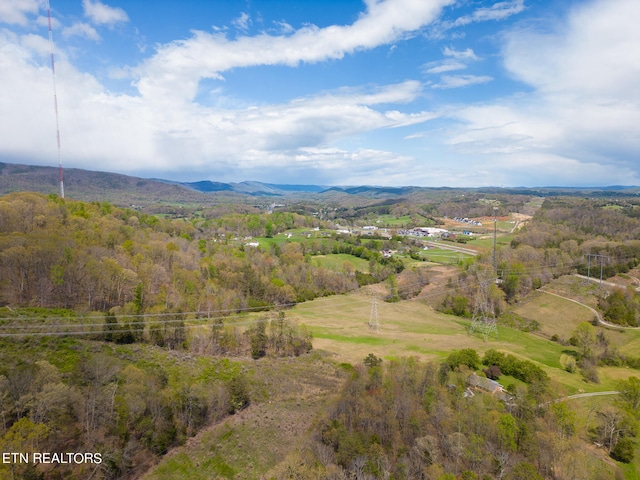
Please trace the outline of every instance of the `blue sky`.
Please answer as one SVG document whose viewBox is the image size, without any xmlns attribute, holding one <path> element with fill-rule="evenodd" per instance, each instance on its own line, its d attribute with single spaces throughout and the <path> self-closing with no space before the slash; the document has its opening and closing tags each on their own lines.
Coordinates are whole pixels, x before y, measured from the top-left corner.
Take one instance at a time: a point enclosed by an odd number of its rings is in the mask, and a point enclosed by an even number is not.
<svg viewBox="0 0 640 480">
<path fill-rule="evenodd" d="M 282 0 L 50 0 L 63 166 L 185 181 L 204 180 L 337 185 L 504 186 L 579 186 L 640 185 L 640 3 L 636 0 Z M 12 0 L 0 4 L 0 161 L 56 166 L 58 161 L 46 0 Z"/>
</svg>

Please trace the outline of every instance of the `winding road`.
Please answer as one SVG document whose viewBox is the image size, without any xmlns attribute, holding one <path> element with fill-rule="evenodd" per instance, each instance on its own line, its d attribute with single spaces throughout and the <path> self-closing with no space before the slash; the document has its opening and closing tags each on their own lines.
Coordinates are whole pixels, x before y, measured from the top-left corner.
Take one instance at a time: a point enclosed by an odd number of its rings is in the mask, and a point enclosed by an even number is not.
<svg viewBox="0 0 640 480">
<path fill-rule="evenodd" d="M 573 299 L 554 293 L 544 290 L 544 287 L 541 287 L 538 291 L 561 298 L 568 301 L 575 303 L 581 306 L 590 310 L 598 320 L 598 323 L 608 328 L 619 330 L 636 330 L 640 328 L 640 327 L 631 327 L 618 325 L 605 321 L 600 313 L 596 310 L 588 305 Z"/>
</svg>

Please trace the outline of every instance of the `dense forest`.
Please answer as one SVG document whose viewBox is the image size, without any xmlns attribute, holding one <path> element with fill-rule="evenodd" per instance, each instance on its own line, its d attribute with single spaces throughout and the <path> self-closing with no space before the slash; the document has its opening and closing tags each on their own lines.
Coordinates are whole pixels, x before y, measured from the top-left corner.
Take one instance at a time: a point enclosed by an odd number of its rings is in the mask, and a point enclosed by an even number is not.
<svg viewBox="0 0 640 480">
<path fill-rule="evenodd" d="M 269 305 L 284 305 L 325 295 L 347 292 L 358 287 L 355 271 L 338 272 L 314 266 L 308 260 L 310 254 L 329 253 L 350 253 L 371 261 L 370 274 L 380 281 L 403 267 L 400 263 L 382 257 L 378 250 L 383 246 L 380 241 L 369 247 L 358 239 L 326 239 L 305 244 L 292 242 L 268 250 L 246 247 L 244 239 L 252 237 L 270 237 L 290 228 L 314 228 L 319 220 L 291 213 L 252 215 L 231 214 L 209 219 L 165 219 L 133 210 L 117 208 L 107 203 L 86 203 L 25 193 L 9 195 L 0 201 L 0 297 L 8 304 L 68 308 L 89 311 L 105 311 L 118 306 L 130 313 L 188 311 L 232 311 Z"/>
</svg>

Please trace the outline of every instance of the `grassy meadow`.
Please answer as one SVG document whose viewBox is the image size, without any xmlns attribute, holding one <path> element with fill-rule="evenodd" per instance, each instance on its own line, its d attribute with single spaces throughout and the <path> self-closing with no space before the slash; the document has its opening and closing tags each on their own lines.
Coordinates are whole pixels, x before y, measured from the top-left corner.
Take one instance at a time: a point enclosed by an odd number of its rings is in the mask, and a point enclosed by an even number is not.
<svg viewBox="0 0 640 480">
<path fill-rule="evenodd" d="M 535 362 L 545 369 L 563 393 L 572 394 L 580 391 L 591 392 L 613 389 L 617 381 L 639 373 L 628 368 L 610 367 L 598 367 L 600 384 L 586 383 L 579 373 L 567 373 L 564 368 L 566 359 L 576 348 L 549 339 L 555 335 L 562 340 L 568 340 L 579 323 L 593 320 L 593 314 L 588 308 L 568 300 L 540 292 L 515 308 L 514 312 L 527 319 L 537 321 L 541 328 L 535 332 L 525 332 L 498 324 L 498 338 L 490 336 L 486 342 L 480 334 L 469 335 L 470 320 L 437 312 L 423 300 L 417 299 L 388 303 L 378 299 L 376 303 L 379 327 L 377 332 L 370 328 L 369 323 L 372 318 L 373 297 L 360 293 L 322 298 L 296 305 L 286 316 L 306 325 L 312 333 L 314 348 L 330 352 L 337 360 L 347 362 L 360 362 L 370 353 L 385 359 L 414 356 L 426 361 L 444 359 L 452 349 L 473 348 L 482 354 L 491 347 Z M 606 335 L 614 347 L 625 353 L 632 354 L 640 345 L 640 331 L 621 331 L 605 329 Z M 567 279 L 560 282 L 560 290 L 566 287 Z M 577 279 L 569 281 L 581 282 Z"/>
</svg>

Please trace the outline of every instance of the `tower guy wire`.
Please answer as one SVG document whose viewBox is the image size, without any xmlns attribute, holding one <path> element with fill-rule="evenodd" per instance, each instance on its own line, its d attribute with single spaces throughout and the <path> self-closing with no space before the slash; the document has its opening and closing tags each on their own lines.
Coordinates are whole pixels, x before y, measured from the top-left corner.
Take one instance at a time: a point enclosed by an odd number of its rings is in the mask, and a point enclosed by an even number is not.
<svg viewBox="0 0 640 480">
<path fill-rule="evenodd" d="M 47 15 L 48 21 L 48 29 L 50 49 L 50 60 L 53 83 L 53 92 L 56 127 L 57 151 L 59 170 L 59 187 L 60 197 L 64 199 L 64 189 L 63 174 L 61 150 L 61 144 L 59 122 L 59 118 L 57 96 L 56 78 L 54 56 L 54 47 L 52 29 L 52 25 L 50 8 L 50 4 L 49 0 L 46 0 Z"/>
</svg>

